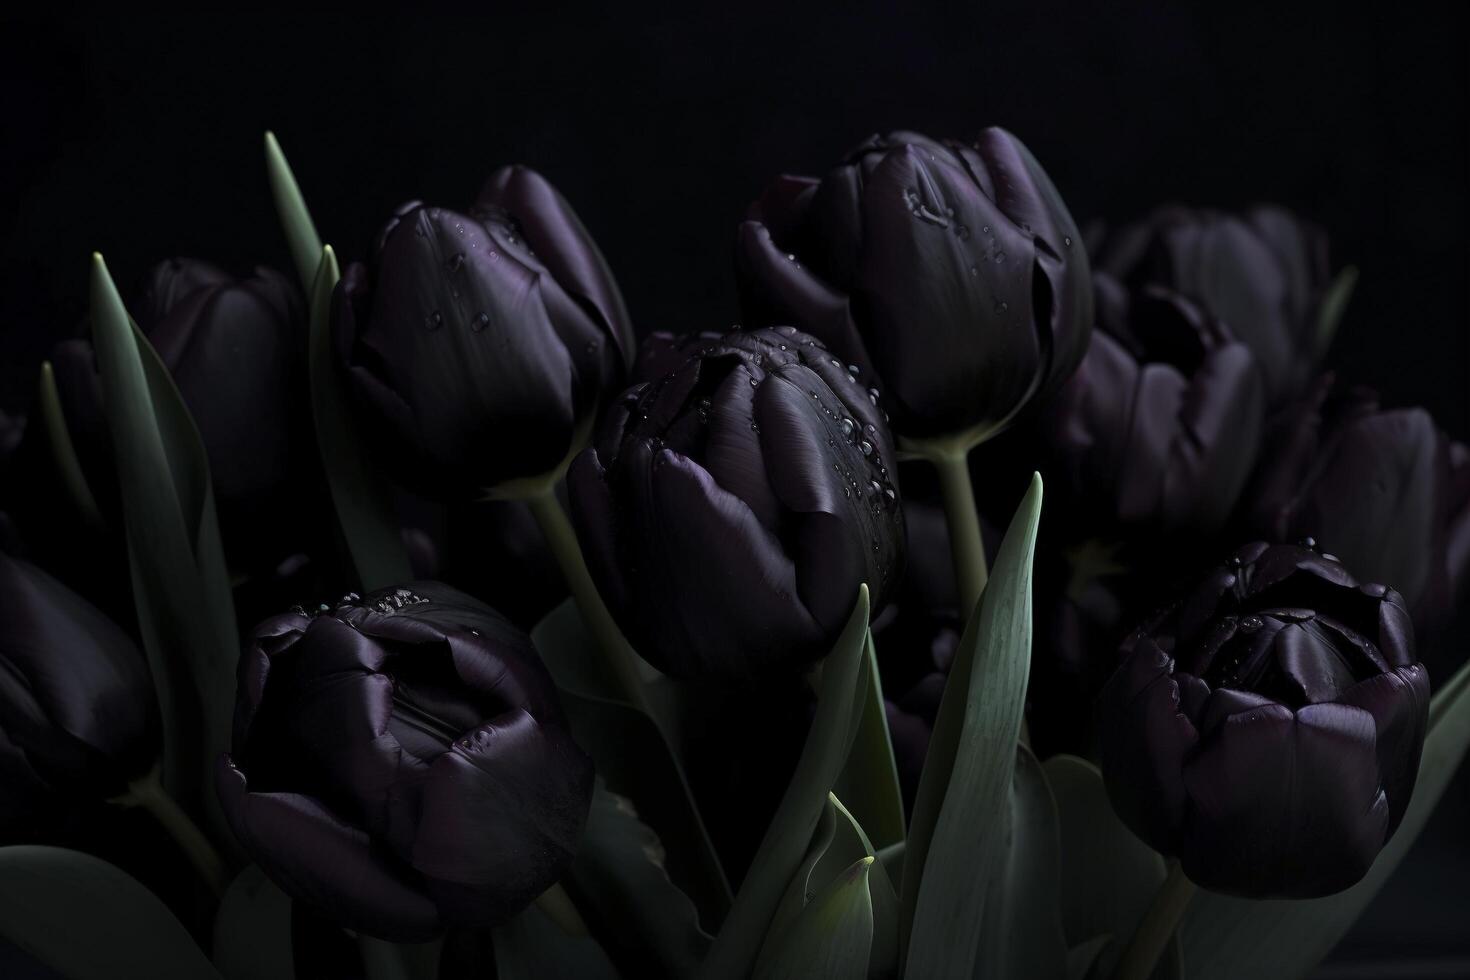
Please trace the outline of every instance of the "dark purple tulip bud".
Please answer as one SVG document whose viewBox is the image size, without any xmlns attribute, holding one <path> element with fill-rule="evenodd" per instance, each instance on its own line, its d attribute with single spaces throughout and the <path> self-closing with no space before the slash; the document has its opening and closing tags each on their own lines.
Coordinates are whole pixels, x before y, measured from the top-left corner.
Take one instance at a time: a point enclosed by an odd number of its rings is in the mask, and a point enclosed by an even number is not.
<svg viewBox="0 0 1470 980">
<path fill-rule="evenodd" d="M 1136 288 L 1152 282 L 1191 298 L 1224 322 L 1234 335 L 1252 351 L 1265 372 L 1269 397 L 1273 405 L 1298 392 L 1319 368 L 1330 336 L 1318 332 L 1318 318 L 1329 280 L 1328 248 L 1325 234 L 1318 227 L 1279 207 L 1259 206 L 1239 214 L 1170 205 L 1106 238 L 1095 259 L 1098 268 Z"/>
<path fill-rule="evenodd" d="M 208 458 L 224 544 L 232 564 L 255 571 L 271 568 L 302 545 L 301 471 L 314 452 L 305 383 L 305 314 L 299 293 L 284 276 L 261 267 L 242 279 L 196 259 L 171 259 L 152 268 L 133 310 L 139 325 L 164 362 L 196 424 Z M 89 341 L 73 340 L 58 345 L 51 356 L 61 408 L 91 490 L 103 512 L 117 523 L 120 505 L 95 358 Z"/>
<path fill-rule="evenodd" d="M 0 781 L 0 821 L 32 808 L 36 796 L 47 791 L 77 798 L 102 799 L 124 793 L 130 780 L 143 776 L 157 760 L 159 749 L 159 719 L 146 660 L 130 638 L 101 612 L 40 569 L 0 553 Z"/>
<path fill-rule="evenodd" d="M 1382 410 L 1375 393 L 1362 388 L 1333 392 L 1331 376 L 1322 378 L 1307 396 L 1278 415 L 1268 433 L 1272 451 L 1263 455 L 1254 483 L 1249 521 L 1252 532 L 1287 541 L 1311 537 L 1324 549 L 1370 579 L 1390 583 L 1404 598 L 1422 640 L 1442 629 L 1463 596 L 1470 563 L 1470 487 L 1466 486 L 1465 446 L 1451 443 L 1423 408 Z"/>
<path fill-rule="evenodd" d="M 754 324 L 792 323 L 818 337 L 840 356 L 885 380 L 897 431 L 910 438 L 999 430 L 1033 399 L 1048 393 L 1068 377 L 1084 353 L 1093 317 L 1088 259 L 1073 220 L 1048 176 L 1022 143 L 1004 130 L 991 127 L 970 145 L 903 132 L 871 137 L 822 180 L 781 176 L 754 205 L 738 236 L 737 265 L 746 314 Z"/>
<path fill-rule="evenodd" d="M 794 668 L 825 655 L 847 619 L 860 584 L 867 583 L 877 611 L 902 572 L 905 548 L 892 441 L 871 380 L 792 327 L 730 333 L 657 382 L 634 387 L 610 410 L 597 443 L 575 460 L 568 477 L 573 516 L 594 582 L 634 648 L 655 665 L 673 675 L 751 678 L 774 668 Z"/>
<path fill-rule="evenodd" d="M 488 606 L 450 587 L 428 581 L 346 598 L 335 607 L 309 615 L 299 609 L 262 623 L 241 663 L 233 755 L 221 757 L 217 786 L 230 826 L 261 867 L 288 893 L 349 928 L 394 941 L 428 940 L 448 925 L 489 926 L 515 913 L 556 882 L 572 860 L 590 806 L 593 772 L 589 758 L 573 743 L 557 703 L 553 683 L 528 638 Z"/>
<path fill-rule="evenodd" d="M 1265 391 L 1259 367 L 1249 351 L 1194 303 L 1166 291 L 1150 287 L 1130 296 L 1114 279 L 1097 276 L 1099 324 L 1082 364 L 1049 407 L 1040 425 L 1049 485 L 1090 528 L 1126 529 L 1129 533 L 1210 535 L 1224 524 L 1248 480 L 1257 455 L 1265 406 Z"/>
<path fill-rule="evenodd" d="M 547 473 L 569 454 L 575 434 L 623 379 L 633 352 L 631 324 L 615 281 L 595 243 L 561 195 L 543 178 L 525 167 L 508 167 L 494 173 L 467 214 L 411 202 L 401 207 L 381 232 L 370 266 L 348 266 L 333 301 L 333 326 L 339 353 L 365 417 L 365 434 L 391 472 L 406 484 L 435 497 L 473 498 L 504 481 Z"/>
<path fill-rule="evenodd" d="M 1256 543 L 1245 547 L 1205 577 L 1182 601 L 1147 624 L 1124 643 L 1121 664 L 1101 694 L 1098 707 L 1101 762 L 1110 799 L 1120 816 L 1140 837 L 1165 854 L 1178 856 L 1189 879 L 1209 890 L 1257 898 L 1310 898 L 1341 891 L 1361 879 L 1396 828 L 1411 798 L 1426 729 L 1430 692 L 1428 674 L 1416 658 L 1411 620 L 1398 593 L 1381 585 L 1359 585 L 1339 561 L 1304 547 Z"/>
</svg>

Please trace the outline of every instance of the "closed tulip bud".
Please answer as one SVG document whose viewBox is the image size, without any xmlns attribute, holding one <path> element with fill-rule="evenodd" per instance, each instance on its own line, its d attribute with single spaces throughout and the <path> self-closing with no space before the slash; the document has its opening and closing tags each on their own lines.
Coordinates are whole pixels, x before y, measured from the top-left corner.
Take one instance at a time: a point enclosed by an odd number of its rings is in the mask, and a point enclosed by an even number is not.
<svg viewBox="0 0 1470 980">
<path fill-rule="evenodd" d="M 737 265 L 747 317 L 755 324 L 792 323 L 823 340 L 835 353 L 884 379 L 897 433 L 910 438 L 971 434 L 977 441 L 1005 427 L 1030 401 L 1055 389 L 1074 369 L 1086 348 L 1093 315 L 1088 259 L 1068 209 L 1040 165 L 1020 141 L 1002 129 L 990 128 L 971 145 L 904 132 L 870 138 L 821 180 L 782 176 L 753 207 L 739 234 Z"/>
<path fill-rule="evenodd" d="M 160 726 L 149 671 L 143 655 L 128 636 L 98 610 L 40 569 L 0 553 L 0 772 L 1 822 L 34 808 L 39 795 L 48 793 L 95 800 L 122 794 L 130 782 L 146 773 L 159 755 Z M 0 822 L 0 830 L 14 829 Z"/>
<path fill-rule="evenodd" d="M 1047 410 L 1039 426 L 1049 483 L 1089 528 L 1145 534 L 1208 537 L 1223 525 L 1248 481 L 1258 450 L 1265 405 L 1263 378 L 1251 351 L 1197 305 L 1169 291 L 1149 288 L 1130 295 L 1114 280 L 1099 274 L 1097 288 L 1100 326 L 1080 367 Z"/>
<path fill-rule="evenodd" d="M 614 279 L 595 243 L 560 194 L 539 175 L 523 167 L 508 167 L 492 175 L 473 207 L 462 213 L 413 202 L 402 207 L 382 231 L 370 265 L 350 265 L 339 282 L 333 303 L 333 328 L 338 351 L 364 417 L 366 437 L 378 448 L 385 467 L 403 483 L 433 496 L 468 499 L 509 480 L 546 474 L 568 455 L 577 432 L 624 378 L 634 348 L 629 318 Z"/>
<path fill-rule="evenodd" d="M 260 624 L 240 666 L 233 754 L 221 757 L 217 786 L 230 826 L 257 862 L 288 893 L 351 929 L 399 942 L 429 939 L 448 925 L 488 927 L 517 912 L 557 881 L 572 859 L 591 803 L 592 763 L 573 742 L 558 706 L 552 681 L 527 637 L 490 607 L 439 583 L 416 583 L 355 597 L 310 616 L 298 609 Z"/>
<path fill-rule="evenodd" d="M 1411 611 L 1421 640 L 1441 630 L 1464 595 L 1470 564 L 1470 477 L 1465 446 L 1451 442 L 1422 408 L 1382 409 L 1375 394 L 1364 389 L 1333 392 L 1331 377 L 1324 377 L 1307 396 L 1280 414 L 1270 429 L 1271 451 L 1262 457 L 1254 483 L 1248 518 L 1253 531 L 1282 541 L 1309 537 L 1357 571 L 1373 580 L 1393 583 Z"/>
<path fill-rule="evenodd" d="M 1245 547 L 1203 579 L 1183 600 L 1135 633 L 1123 646 L 1121 664 L 1100 696 L 1098 711 L 1101 760 L 1109 797 L 1122 819 L 1153 848 L 1179 857 L 1188 879 L 1209 890 L 1256 898 L 1311 898 L 1340 891 L 1360 880 L 1399 824 L 1412 795 L 1425 734 L 1430 693 L 1428 675 L 1416 658 L 1411 620 L 1398 593 L 1381 585 L 1360 585 L 1339 561 L 1304 547 L 1256 543 Z"/>
<path fill-rule="evenodd" d="M 1328 242 L 1321 229 L 1280 207 L 1260 206 L 1238 213 L 1168 206 L 1106 238 L 1094 261 L 1099 269 L 1137 288 L 1149 283 L 1162 286 L 1194 300 L 1219 319 L 1252 351 L 1265 372 L 1268 394 L 1273 406 L 1298 392 L 1318 370 L 1332 334 L 1319 330 L 1321 307 L 1329 285 Z"/>
<path fill-rule="evenodd" d="M 904 541 L 892 443 L 876 389 L 857 367 L 843 364 L 814 339 L 789 327 L 731 333 L 704 348 L 659 382 L 634 387 L 612 408 L 595 445 L 576 459 L 568 476 L 576 530 L 596 585 L 635 650 L 672 675 L 751 678 L 771 669 L 803 666 L 826 654 L 842 629 L 860 585 L 868 584 L 876 611 L 903 570 Z"/>
</svg>

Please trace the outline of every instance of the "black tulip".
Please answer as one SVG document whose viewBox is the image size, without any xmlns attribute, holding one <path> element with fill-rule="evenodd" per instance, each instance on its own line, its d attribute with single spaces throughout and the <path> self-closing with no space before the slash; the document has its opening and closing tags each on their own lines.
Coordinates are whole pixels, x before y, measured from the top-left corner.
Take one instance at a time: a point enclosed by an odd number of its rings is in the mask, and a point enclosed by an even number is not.
<svg viewBox="0 0 1470 980">
<path fill-rule="evenodd" d="M 1141 628 L 1124 644 L 1121 664 L 1099 698 L 1098 717 L 1102 767 L 1110 799 L 1123 820 L 1152 847 L 1180 858 L 1188 879 L 1211 890 L 1253 898 L 1310 898 L 1342 891 L 1362 878 L 1403 817 L 1413 791 L 1426 729 L 1430 690 L 1427 673 L 1416 657 L 1412 625 L 1399 593 L 1380 585 L 1360 585 L 1339 561 L 1300 546 L 1256 544 L 1246 546 L 1200 581 L 1182 601 Z"/>
<path fill-rule="evenodd" d="M 1422 640 L 1443 628 L 1464 595 L 1470 570 L 1470 453 L 1463 444 L 1453 443 L 1422 408 L 1382 409 L 1376 394 L 1366 389 L 1335 389 L 1329 375 L 1273 420 L 1249 498 L 1248 522 L 1252 532 L 1288 542 L 1309 537 L 1364 576 L 1391 584 L 1404 598 Z"/>
<path fill-rule="evenodd" d="M 1149 287 L 1132 294 L 1106 275 L 1097 276 L 1099 324 L 1081 366 L 1046 409 L 1038 425 L 1044 472 L 1072 518 L 1082 517 L 1089 533 L 1208 538 L 1225 524 L 1246 485 L 1258 453 L 1266 403 L 1262 373 L 1250 350 L 1196 304 L 1165 290 Z"/>
<path fill-rule="evenodd" d="M 1104 240 L 1094 262 L 1099 269 L 1137 288 L 1154 283 L 1191 298 L 1220 320 L 1254 353 L 1264 372 L 1272 405 L 1296 395 L 1318 370 L 1332 336 L 1319 329 L 1321 309 L 1329 284 L 1328 243 L 1323 230 L 1285 209 L 1261 205 L 1239 213 L 1174 206 L 1162 207 L 1143 220 L 1122 228 Z"/>
<path fill-rule="evenodd" d="M 780 177 L 754 206 L 740 230 L 736 261 L 747 318 L 754 324 L 792 323 L 823 340 L 834 352 L 885 380 L 897 432 L 911 438 L 968 433 L 986 435 L 1003 428 L 1031 401 L 1052 391 L 1069 375 L 1085 351 L 1093 315 L 1088 259 L 1077 229 L 1055 187 L 1025 145 L 1004 130 L 991 127 L 972 144 L 936 140 L 908 131 L 873 137 L 856 148 L 823 179 Z"/>
<path fill-rule="evenodd" d="M 16 829 L 8 823 L 45 809 L 45 796 L 95 800 L 122 794 L 130 782 L 148 772 L 160 752 L 160 724 L 148 667 L 142 653 L 128 636 L 97 609 L 40 569 L 0 553 L 0 798 L 0 831 Z"/>
<path fill-rule="evenodd" d="M 879 391 L 854 367 L 849 368 L 810 337 L 790 327 L 731 333 L 709 344 L 658 382 L 633 387 L 610 411 L 597 442 L 574 462 L 568 477 L 573 516 L 592 576 L 616 619 L 637 651 L 672 675 L 750 678 L 770 669 L 805 665 L 826 654 L 847 619 L 860 584 L 868 584 L 876 611 L 903 571 L 904 541 L 892 441 L 881 410 Z"/>
<path fill-rule="evenodd" d="M 448 925 L 488 927 L 516 913 L 557 881 L 571 862 L 591 803 L 592 763 L 570 738 L 552 682 L 528 638 L 490 607 L 445 585 L 426 582 L 346 598 L 335 607 L 310 615 L 298 610 L 261 623 L 240 665 L 233 754 L 221 757 L 217 787 L 230 825 L 255 860 L 288 894 L 348 927 L 397 942 L 430 939 Z"/>
<path fill-rule="evenodd" d="M 620 294 L 601 253 L 564 198 L 543 177 L 523 167 L 507 167 L 491 176 L 474 205 L 464 213 L 412 202 L 399 209 L 380 234 L 371 263 L 348 266 L 333 298 L 333 327 L 339 355 L 363 414 L 365 438 L 379 449 L 384 466 L 404 484 L 435 497 L 472 498 L 506 481 L 547 473 L 568 455 L 576 434 L 624 379 L 633 350 L 631 325 Z"/>
</svg>

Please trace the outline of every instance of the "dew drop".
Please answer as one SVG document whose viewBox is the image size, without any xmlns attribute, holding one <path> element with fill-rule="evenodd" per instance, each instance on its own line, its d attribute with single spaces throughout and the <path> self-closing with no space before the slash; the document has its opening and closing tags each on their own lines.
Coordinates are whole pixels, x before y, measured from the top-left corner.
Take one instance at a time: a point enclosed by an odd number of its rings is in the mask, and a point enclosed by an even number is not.
<svg viewBox="0 0 1470 980">
<path fill-rule="evenodd" d="M 859 444 L 860 452 L 865 456 L 871 456 L 873 452 L 873 444 L 866 440 L 862 440 Z"/>
<path fill-rule="evenodd" d="M 997 251 L 994 256 L 994 262 L 997 264 L 1004 263 L 1006 256 L 1003 251 Z"/>
<path fill-rule="evenodd" d="M 445 263 L 447 269 L 451 272 L 457 272 L 462 268 L 465 262 L 465 255 L 461 252 L 457 252 L 448 258 Z"/>
<path fill-rule="evenodd" d="M 442 325 L 443 319 L 441 313 L 436 310 L 429 314 L 424 321 L 429 330 L 436 330 Z"/>
<path fill-rule="evenodd" d="M 472 324 L 472 329 L 476 332 L 482 331 L 489 326 L 491 319 L 489 314 L 482 310 L 475 318 Z"/>
</svg>

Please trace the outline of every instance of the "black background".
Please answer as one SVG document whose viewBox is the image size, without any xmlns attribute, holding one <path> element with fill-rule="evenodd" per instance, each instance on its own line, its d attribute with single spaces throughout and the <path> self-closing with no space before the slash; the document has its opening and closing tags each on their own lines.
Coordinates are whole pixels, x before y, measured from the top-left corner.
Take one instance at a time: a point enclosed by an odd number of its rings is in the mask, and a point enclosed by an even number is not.
<svg viewBox="0 0 1470 980">
<path fill-rule="evenodd" d="M 1450 7 L 1279 4 L 1254 12 L 1232 3 L 1194 11 L 1178 4 L 1063 4 L 1020 1 L 946 9 L 852 2 L 830 11 L 744 4 L 636 15 L 623 3 L 589 9 L 480 5 L 370 16 L 360 12 L 138 16 L 87 14 L 7 21 L 0 32 L 0 228 L 0 408 L 25 408 L 39 360 L 56 338 L 74 333 L 84 310 L 87 254 L 100 249 L 125 288 L 156 259 L 184 253 L 242 269 L 258 262 L 287 267 L 261 164 L 261 131 L 274 128 L 294 166 L 323 235 L 347 258 L 357 256 L 394 205 L 411 197 L 464 207 L 493 167 L 518 160 L 544 171 L 572 201 L 609 256 L 641 329 L 709 329 L 738 320 L 730 259 L 735 222 L 769 176 L 781 171 L 819 173 L 868 132 L 901 127 L 966 138 L 988 123 L 1012 128 L 1046 165 L 1079 219 L 1121 219 L 1166 200 L 1230 206 L 1275 199 L 1321 221 L 1333 235 L 1336 256 L 1364 272 L 1333 359 L 1347 376 L 1381 387 L 1391 404 L 1425 403 L 1455 435 L 1468 435 L 1466 34 Z"/>
<path fill-rule="evenodd" d="M 946 10 L 854 2 L 827 11 L 744 4 L 633 16 L 621 3 L 590 9 L 481 5 L 369 16 L 360 11 L 237 15 L 6 15 L 0 35 L 0 409 L 26 408 L 39 361 L 54 341 L 75 332 L 84 313 L 87 254 L 102 250 L 120 283 L 133 284 L 152 261 L 182 253 L 236 267 L 289 264 L 263 177 L 261 131 L 274 128 L 293 164 L 324 237 L 355 258 L 394 205 L 410 197 L 463 207 L 494 166 L 521 161 L 542 170 L 572 201 L 610 258 L 640 329 L 709 329 L 738 320 L 730 262 L 735 222 L 769 176 L 781 171 L 819 173 L 868 132 L 901 127 L 967 138 L 989 123 L 1013 129 L 1046 165 L 1079 220 L 1120 220 L 1166 200 L 1228 206 L 1278 200 L 1322 222 L 1333 236 L 1335 259 L 1359 265 L 1363 274 L 1332 360 L 1345 376 L 1380 387 L 1391 404 L 1424 404 L 1458 437 L 1470 436 L 1470 343 L 1467 339 L 1467 35 L 1453 9 L 1396 4 L 1189 9 L 1176 4 L 1061 4 L 1017 1 Z M 1428 837 L 1347 946 L 1372 955 L 1443 954 L 1461 945 L 1470 917 L 1470 794 L 1461 778 Z"/>
</svg>

